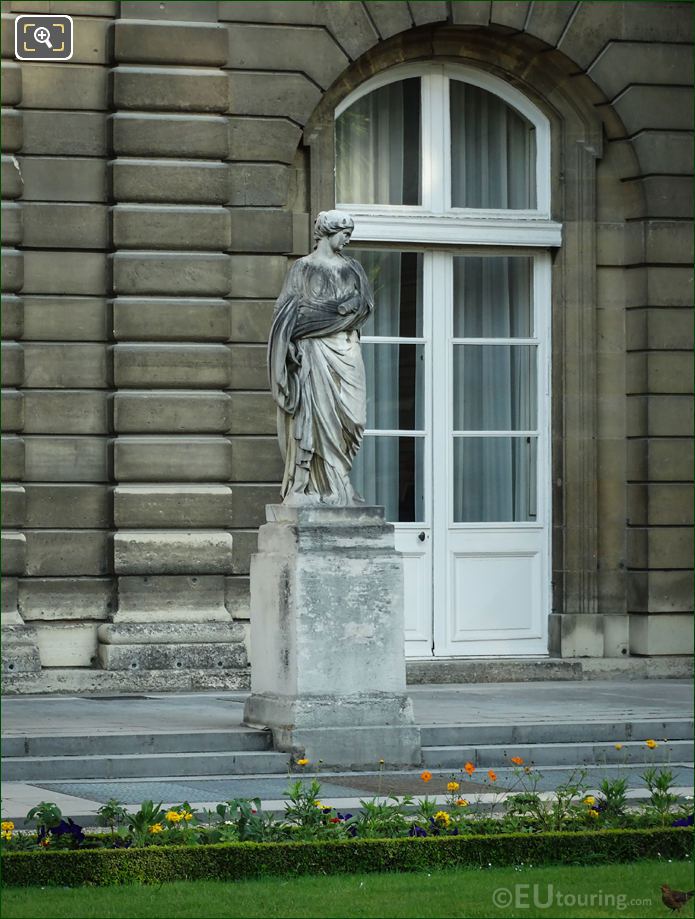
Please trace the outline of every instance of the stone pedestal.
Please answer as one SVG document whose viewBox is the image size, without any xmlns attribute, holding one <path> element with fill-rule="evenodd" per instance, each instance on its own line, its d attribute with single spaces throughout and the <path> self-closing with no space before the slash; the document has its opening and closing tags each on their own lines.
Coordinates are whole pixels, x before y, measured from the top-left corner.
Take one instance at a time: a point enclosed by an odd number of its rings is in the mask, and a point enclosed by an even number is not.
<svg viewBox="0 0 695 919">
<path fill-rule="evenodd" d="M 403 606 L 403 576 L 401 556 L 395 551 L 393 526 L 384 521 L 382 507 L 291 507 L 270 504 L 266 509 L 268 523 L 259 530 L 259 551 L 251 560 L 251 642 L 252 692 L 245 709 L 246 724 L 271 728 L 276 747 L 335 768 L 378 768 L 380 759 L 390 766 L 413 766 L 421 763 L 420 732 L 414 723 L 412 704 L 406 693 Z"/>
</svg>

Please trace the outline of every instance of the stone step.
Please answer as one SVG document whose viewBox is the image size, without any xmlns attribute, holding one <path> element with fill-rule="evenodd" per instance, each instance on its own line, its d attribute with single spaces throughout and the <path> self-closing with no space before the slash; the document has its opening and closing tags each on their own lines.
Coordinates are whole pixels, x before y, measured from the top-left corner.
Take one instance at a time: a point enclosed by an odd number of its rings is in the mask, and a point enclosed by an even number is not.
<svg viewBox="0 0 695 919">
<path fill-rule="evenodd" d="M 136 752 L 143 754 L 263 751 L 272 750 L 272 736 L 269 731 L 250 728 L 225 731 L 211 731 L 172 733 L 121 733 L 80 736 L 35 735 L 31 736 L 9 736 L 2 739 L 1 749 L 3 757 L 35 757 L 54 756 L 81 757 L 91 755 L 121 755 Z"/>
<path fill-rule="evenodd" d="M 582 742 L 587 743 L 607 742 L 644 741 L 651 738 L 660 743 L 664 740 L 690 740 L 693 736 L 694 724 L 692 719 L 685 719 L 618 721 L 598 721 L 592 720 L 579 722 L 540 722 L 517 724 L 483 724 L 427 725 L 421 726 L 421 737 L 423 746 L 476 746 L 482 744 L 528 744 Z"/>
<path fill-rule="evenodd" d="M 2 765 L 2 781 L 36 782 L 55 781 L 63 779 L 101 779 L 152 778 L 168 776 L 278 774 L 288 772 L 288 754 L 272 752 L 241 751 L 232 753 L 214 752 L 139 754 L 105 756 L 101 755 L 26 757 L 6 757 Z"/>
<path fill-rule="evenodd" d="M 451 745 L 427 746 L 423 748 L 424 764 L 430 768 L 446 768 L 461 769 L 465 763 L 471 761 L 476 767 L 498 769 L 505 766 L 512 766 L 510 757 L 519 756 L 524 760 L 524 765 L 545 766 L 579 766 L 630 763 L 644 766 L 670 763 L 687 764 L 693 762 L 693 740 L 674 740 L 666 743 L 660 740 L 656 749 L 650 751 L 642 741 L 624 741 L 620 750 L 616 750 L 613 743 L 572 742 L 564 743 L 524 744 Z"/>
</svg>

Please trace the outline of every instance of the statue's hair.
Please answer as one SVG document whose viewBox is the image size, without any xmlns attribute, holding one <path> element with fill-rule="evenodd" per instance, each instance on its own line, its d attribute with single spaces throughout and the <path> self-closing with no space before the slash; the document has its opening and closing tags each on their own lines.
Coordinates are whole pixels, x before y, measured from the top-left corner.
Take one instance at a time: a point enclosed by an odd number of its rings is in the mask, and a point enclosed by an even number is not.
<svg viewBox="0 0 695 919">
<path fill-rule="evenodd" d="M 354 220 L 350 215 L 344 212 L 336 210 L 322 211 L 317 216 L 314 225 L 313 235 L 315 240 L 325 237 L 329 237 L 338 232 L 347 228 L 354 228 Z"/>
</svg>

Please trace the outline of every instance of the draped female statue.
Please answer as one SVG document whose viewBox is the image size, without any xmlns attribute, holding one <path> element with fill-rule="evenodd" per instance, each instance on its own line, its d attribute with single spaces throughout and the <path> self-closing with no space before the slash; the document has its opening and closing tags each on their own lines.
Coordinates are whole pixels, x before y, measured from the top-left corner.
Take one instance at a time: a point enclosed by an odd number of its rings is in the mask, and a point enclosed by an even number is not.
<svg viewBox="0 0 695 919">
<path fill-rule="evenodd" d="M 321 504 L 349 506 L 363 501 L 352 487 L 349 477 L 353 461 L 362 443 L 366 414 L 365 372 L 360 347 L 360 329 L 373 309 L 373 296 L 363 268 L 357 261 L 342 254 L 342 249 L 350 240 L 354 227 L 352 216 L 333 210 L 319 213 L 314 224 L 315 249 L 292 265 L 276 304 L 268 345 L 268 364 L 272 395 L 278 407 L 278 436 L 285 465 L 281 495 L 286 505 Z"/>
</svg>

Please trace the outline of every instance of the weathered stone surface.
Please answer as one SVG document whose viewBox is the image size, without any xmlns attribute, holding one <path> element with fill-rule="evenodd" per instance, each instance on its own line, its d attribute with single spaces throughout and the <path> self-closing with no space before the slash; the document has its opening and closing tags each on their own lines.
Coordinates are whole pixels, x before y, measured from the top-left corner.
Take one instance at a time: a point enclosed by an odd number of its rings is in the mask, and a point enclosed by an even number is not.
<svg viewBox="0 0 695 919">
<path fill-rule="evenodd" d="M 24 190 L 22 196 L 25 201 L 88 201 L 101 202 L 107 200 L 106 187 L 106 161 L 98 159 L 51 156 L 21 156 L 19 162 L 24 182 Z"/>
<path fill-rule="evenodd" d="M 208 626 L 207 637 L 202 639 L 209 641 L 221 638 L 231 640 L 240 637 L 238 631 L 232 631 L 229 615 L 224 605 L 224 577 L 220 575 L 149 575 L 145 576 L 123 576 L 118 578 L 118 612 L 116 618 L 118 634 L 111 628 L 104 636 L 114 641 L 119 637 L 132 639 L 128 624 L 142 623 L 143 631 L 149 627 L 150 635 L 158 636 L 160 628 L 169 628 L 169 638 L 159 639 L 173 641 L 172 624 L 178 623 L 183 632 L 184 623 L 196 623 L 198 628 L 203 623 L 226 623 L 219 626 L 216 636 L 212 625 Z M 187 641 L 196 641 L 191 636 Z"/>
<path fill-rule="evenodd" d="M 80 619 L 103 620 L 109 618 L 112 613 L 114 602 L 114 584 L 110 578 L 32 578 L 19 580 L 19 608 L 24 619 L 28 621 L 39 620 L 71 620 Z"/>
<path fill-rule="evenodd" d="M 230 392 L 229 432 L 233 434 L 273 434 L 276 430 L 276 407 L 269 393 Z"/>
<path fill-rule="evenodd" d="M 549 614 L 549 648 L 559 656 L 575 658 L 588 657 L 603 657 L 604 644 L 603 627 L 603 617 L 599 615 L 563 613 L 565 614 Z"/>
<path fill-rule="evenodd" d="M 446 22 L 448 17 L 447 3 L 440 0 L 417 0 L 417 2 L 409 1 L 409 6 L 415 25 L 417 26 L 433 22 Z"/>
<path fill-rule="evenodd" d="M 2 292 L 17 292 L 22 289 L 24 278 L 24 255 L 21 251 L 10 248 L 2 249 L 1 258 L 2 268 L 1 272 Z"/>
<path fill-rule="evenodd" d="M 117 386 L 123 387 L 174 388 L 178 387 L 208 389 L 227 386 L 230 378 L 228 349 L 224 345 L 196 344 L 179 345 L 169 344 L 121 344 L 114 347 L 114 379 Z"/>
<path fill-rule="evenodd" d="M 247 620 L 250 618 L 250 594 L 249 577 L 243 577 L 233 576 L 225 578 L 225 604 L 227 609 L 236 620 Z"/>
<path fill-rule="evenodd" d="M 2 240 L 2 246 L 17 246 L 21 244 L 22 240 L 22 206 L 16 202 L 3 201 L 2 206 L 2 212 L 0 225 Z"/>
<path fill-rule="evenodd" d="M 113 149 L 117 155 L 138 157 L 157 156 L 178 158 L 195 158 L 224 159 L 227 154 L 227 125 L 224 117 L 214 116 L 118 112 L 112 116 Z"/>
<path fill-rule="evenodd" d="M 263 207 L 283 207 L 287 202 L 289 187 L 289 171 L 286 166 L 274 163 L 234 163 L 229 166 L 229 203 L 236 207 L 256 206 Z"/>
<path fill-rule="evenodd" d="M 96 659 L 96 622 L 38 622 L 34 622 L 42 667 L 90 667 Z"/>
<path fill-rule="evenodd" d="M 22 113 L 11 109 L 3 109 L 0 118 L 1 129 L 0 134 L 1 144 L 3 152 L 14 152 L 21 149 L 23 140 Z"/>
<path fill-rule="evenodd" d="M 217 621 L 188 623 L 174 620 L 169 622 L 159 621 L 150 623 L 138 622 L 113 622 L 99 627 L 98 637 L 103 643 L 122 646 L 127 645 L 191 644 L 200 645 L 215 642 L 239 642 L 243 636 L 243 627 L 235 623 L 227 616 L 225 621 Z M 193 579 L 168 577 L 159 579 L 170 581 L 189 581 Z M 223 581 L 222 577 L 212 576 L 207 579 L 213 580 L 221 585 Z"/>
<path fill-rule="evenodd" d="M 693 456 L 693 442 L 687 438 L 662 438 L 649 441 L 647 456 L 650 481 L 690 481 L 692 476 Z"/>
<path fill-rule="evenodd" d="M 230 117 L 228 121 L 228 160 L 257 161 L 269 160 L 279 163 L 292 164 L 302 130 L 289 120 L 282 118 Z"/>
<path fill-rule="evenodd" d="M 217 3 L 212 0 L 165 0 L 159 3 L 153 3 L 149 0 L 121 0 L 120 7 L 120 14 L 122 18 L 174 21 L 175 20 L 207 22 L 217 22 Z"/>
<path fill-rule="evenodd" d="M 103 530 L 38 529 L 25 531 L 27 546 L 26 575 L 44 577 L 71 575 L 99 576 L 109 573 L 108 532 Z"/>
<path fill-rule="evenodd" d="M 287 261 L 283 256 L 276 256 L 232 255 L 230 259 L 231 263 L 232 296 L 239 299 L 248 298 L 275 298 L 281 290 L 286 271 Z"/>
<path fill-rule="evenodd" d="M 230 385 L 232 389 L 249 390 L 269 390 L 267 366 L 265 356 L 266 347 L 253 345 L 230 345 Z"/>
<path fill-rule="evenodd" d="M 257 485 L 235 484 L 233 490 L 233 526 L 240 528 L 256 528 L 265 523 L 265 505 L 278 503 L 280 494 L 279 485 Z"/>
<path fill-rule="evenodd" d="M 12 435 L 3 435 L 0 441 L 2 477 L 4 481 L 13 481 L 20 480 L 24 477 L 25 461 L 25 446 L 22 438 Z"/>
<path fill-rule="evenodd" d="M 229 304 L 226 300 L 202 299 L 192 299 L 117 297 L 113 304 L 114 337 L 118 340 L 151 340 L 224 341 L 229 338 L 231 322 Z"/>
<path fill-rule="evenodd" d="M 227 56 L 227 33 L 225 28 L 219 25 L 197 24 L 163 24 L 155 22 L 129 21 L 121 19 L 115 25 L 114 55 L 116 60 L 158 64 L 173 63 L 177 65 L 196 64 L 211 66 L 224 64 Z"/>
<path fill-rule="evenodd" d="M 256 71 L 271 71 L 279 67 L 284 71 L 303 72 L 325 89 L 348 67 L 349 60 L 326 30 L 321 28 L 294 28 L 290 30 L 280 25 L 236 24 L 228 29 L 228 54 L 227 67 L 235 69 L 246 69 Z"/>
<path fill-rule="evenodd" d="M 27 483 L 25 487 L 26 497 L 26 526 L 30 528 L 68 529 L 109 528 L 112 521 L 110 492 L 106 486 L 90 484 L 49 484 Z"/>
<path fill-rule="evenodd" d="M 300 124 L 304 124 L 320 100 L 322 91 L 302 74 L 235 71 L 230 73 L 230 113 L 234 115 L 244 115 L 288 117 Z"/>
<path fill-rule="evenodd" d="M 108 210 L 105 206 L 72 203 L 68 204 L 25 202 L 22 209 L 24 226 L 23 246 L 30 248 L 87 249 L 105 249 L 109 246 L 108 235 Z"/>
<path fill-rule="evenodd" d="M 561 0 L 561 2 L 533 4 L 524 30 L 552 46 L 556 45 L 577 5 L 576 3 L 565 0 Z"/>
<path fill-rule="evenodd" d="M 4 484 L 0 497 L 2 528 L 21 528 L 25 522 L 26 497 L 24 488 L 19 485 Z"/>
<path fill-rule="evenodd" d="M 1 381 L 3 386 L 21 386 L 24 376 L 24 351 L 23 346 L 15 342 L 2 342 L 0 349 L 0 353 Z"/>
<path fill-rule="evenodd" d="M 21 100 L 21 72 L 19 63 L 2 60 L 2 74 L 0 80 L 1 101 L 3 105 L 15 105 Z"/>
<path fill-rule="evenodd" d="M 451 3 L 451 10 L 452 22 L 458 25 L 483 26 L 487 26 L 490 18 L 490 11 L 491 3 L 483 0 L 468 0 L 464 3 Z"/>
<path fill-rule="evenodd" d="M 672 352 L 653 352 L 648 355 L 648 384 L 650 393 L 681 393 L 687 395 L 692 392 L 693 354 L 687 351 L 676 351 Z"/>
<path fill-rule="evenodd" d="M 95 252 L 39 251 L 26 250 L 24 254 L 24 282 L 23 293 L 28 294 L 71 294 L 93 296 L 103 295 L 107 289 L 107 259 L 105 254 Z"/>
<path fill-rule="evenodd" d="M 647 422 L 646 433 L 650 436 L 657 437 L 692 436 L 694 432 L 693 417 L 693 397 L 688 395 L 670 395 L 650 395 L 647 399 Z"/>
<path fill-rule="evenodd" d="M 125 436 L 117 439 L 114 445 L 115 477 L 120 482 L 225 482 L 231 479 L 232 454 L 230 442 L 220 437 L 185 437 Z"/>
<path fill-rule="evenodd" d="M 26 454 L 25 465 L 25 479 L 29 482 L 105 482 L 109 480 L 110 467 L 109 458 L 109 446 L 105 438 L 84 436 L 29 436 L 24 438 Z"/>
<path fill-rule="evenodd" d="M 315 25 L 320 22 L 319 13 L 321 4 L 307 0 L 293 0 L 292 4 L 279 0 L 247 0 L 243 3 L 239 3 L 234 0 L 220 0 L 218 5 L 220 21 L 243 22 L 259 22 Z"/>
<path fill-rule="evenodd" d="M 226 669 L 246 666 L 246 652 L 241 644 L 226 644 L 222 643 L 206 644 L 202 643 L 190 644 L 180 644 L 132 644 L 124 645 L 100 644 L 98 652 L 101 666 L 109 670 L 163 670 L 188 668 L 205 669 Z"/>
<path fill-rule="evenodd" d="M 106 391 L 68 390 L 26 390 L 24 395 L 26 410 L 25 433 L 36 434 L 62 433 L 69 434 L 108 434 L 110 430 L 109 408 L 108 397 Z"/>
<path fill-rule="evenodd" d="M 382 39 L 386 39 L 400 32 L 410 29 L 413 25 L 407 3 L 399 0 L 366 0 L 365 5 Z"/>
<path fill-rule="evenodd" d="M 108 77 L 109 73 L 106 67 L 82 65 L 73 63 L 47 65 L 22 63 L 22 95 L 19 104 L 20 108 L 103 111 L 109 109 Z"/>
<path fill-rule="evenodd" d="M 693 488 L 692 483 L 653 483 L 646 486 L 648 511 L 646 523 L 653 526 L 690 526 L 693 522 Z M 678 567 L 673 564 L 668 567 Z"/>
<path fill-rule="evenodd" d="M 95 112 L 35 110 L 25 110 L 22 114 L 24 136 L 22 150 L 25 155 L 35 155 L 101 157 L 107 154 L 107 118 L 105 114 Z"/>
<path fill-rule="evenodd" d="M 642 188 L 643 201 L 638 208 L 627 212 L 627 216 L 645 216 L 655 218 L 691 218 L 693 209 L 692 204 L 689 198 L 689 177 L 668 175 L 666 176 L 647 176 L 634 182 Z"/>
<path fill-rule="evenodd" d="M 132 575 L 143 574 L 224 574 L 231 572 L 232 535 L 228 533 L 211 531 L 199 532 L 187 532 L 162 530 L 150 532 L 142 530 L 132 532 L 120 531 L 113 535 L 115 573 Z"/>
<path fill-rule="evenodd" d="M 267 342 L 272 320 L 274 305 L 274 300 L 230 300 L 231 318 L 231 340 L 237 342 Z"/>
<path fill-rule="evenodd" d="M 4 531 L 1 535 L 1 549 L 0 556 L 1 570 L 3 575 L 22 575 L 25 571 L 27 550 L 25 534 L 16 532 Z"/>
<path fill-rule="evenodd" d="M 112 209 L 114 247 L 118 249 L 162 249 L 207 250 L 220 251 L 229 248 L 230 232 L 230 213 L 221 207 L 145 205 L 130 204 L 117 206 Z"/>
<path fill-rule="evenodd" d="M 692 109 L 690 105 L 690 92 L 687 87 L 669 86 L 629 86 L 612 105 L 620 116 L 629 134 L 634 134 L 644 129 L 659 130 L 691 130 L 693 123 Z"/>
<path fill-rule="evenodd" d="M 686 174 L 692 168 L 693 156 L 693 137 L 691 132 L 659 131 L 644 131 L 630 141 L 639 159 L 642 174 Z"/>
<path fill-rule="evenodd" d="M 129 159 L 115 161 L 112 166 L 113 196 L 118 201 L 178 203 L 225 204 L 229 196 L 228 185 L 228 168 L 225 164 L 179 160 L 150 160 Z"/>
<path fill-rule="evenodd" d="M 24 423 L 24 405 L 22 393 L 14 389 L 3 389 L 1 395 L 1 409 L 0 416 L 3 431 L 18 431 L 22 430 Z"/>
<path fill-rule="evenodd" d="M 233 472 L 231 479 L 235 482 L 280 482 L 283 474 L 283 465 L 276 437 L 248 437 L 234 436 L 232 440 L 233 457 L 232 468 Z"/>
<path fill-rule="evenodd" d="M 275 208 L 271 209 L 236 207 L 228 211 L 231 221 L 231 235 L 228 234 L 226 246 L 230 251 L 245 252 L 288 253 L 293 250 L 293 217 L 292 212 Z"/>
<path fill-rule="evenodd" d="M 114 399 L 114 429 L 121 433 L 173 433 L 178 432 L 201 433 L 222 433 L 229 429 L 231 416 L 230 396 L 220 392 L 172 392 L 130 391 L 117 393 Z"/>
<path fill-rule="evenodd" d="M 2 155 L 1 159 L 2 175 L 1 181 L 3 198 L 12 199 L 20 198 L 23 192 L 23 180 L 18 159 L 13 155 Z"/>
<path fill-rule="evenodd" d="M 18 582 L 17 578 L 4 578 L 0 584 L 0 617 L 3 629 L 6 624 L 22 625 L 22 620 L 17 611 L 17 604 Z"/>
<path fill-rule="evenodd" d="M 99 343 L 71 343 L 25 342 L 23 346 L 24 352 L 24 385 L 28 388 L 101 388 L 108 386 L 109 373 L 107 347 Z"/>
<path fill-rule="evenodd" d="M 113 284 L 115 293 L 128 295 L 159 294 L 177 296 L 224 296 L 229 294 L 231 258 L 223 254 L 191 252 L 149 252 L 133 250 L 115 253 L 113 257 Z"/>
<path fill-rule="evenodd" d="M 192 112 L 225 112 L 228 106 L 229 86 L 226 74 L 220 71 L 191 68 L 152 68 L 121 65 L 113 69 L 115 106 L 121 109 Z"/>
<path fill-rule="evenodd" d="M 257 551 L 258 545 L 258 534 L 256 530 L 248 531 L 238 529 L 234 529 L 234 542 L 232 566 L 232 573 L 236 575 L 245 575 L 249 573 L 251 557 Z"/>
<path fill-rule="evenodd" d="M 671 44 L 620 42 L 615 41 L 609 43 L 604 51 L 589 71 L 589 75 L 601 88 L 609 99 L 613 99 L 630 84 L 640 83 L 646 70 L 649 74 L 650 83 L 682 86 L 692 83 L 693 75 L 693 65 L 689 45 L 685 43 L 681 45 Z M 545 8 L 563 5 L 572 7 L 571 3 L 565 4 L 539 4 L 535 7 L 532 22 L 539 7 Z"/>
<path fill-rule="evenodd" d="M 229 527 L 232 523 L 232 491 L 227 485 L 179 485 L 170 486 L 156 485 L 118 485 L 114 493 L 114 522 L 117 527 L 128 528 L 144 527 L 183 528 L 191 527 L 206 528 Z"/>
<path fill-rule="evenodd" d="M 3 293 L 2 298 L 2 308 L 0 312 L 2 336 L 3 339 L 16 339 L 21 337 L 24 325 L 24 305 L 21 298 L 9 293 Z"/>
<path fill-rule="evenodd" d="M 692 654 L 693 648 L 692 614 L 684 615 L 656 614 L 658 615 L 631 615 L 630 620 L 630 649 L 632 654 L 654 655 L 663 654 Z"/>
<path fill-rule="evenodd" d="M 75 340 L 85 342 L 104 341 L 107 337 L 107 300 L 84 297 L 67 297 L 59 296 L 47 296 L 25 297 L 23 305 L 23 333 L 26 340 L 66 341 Z"/>
</svg>

